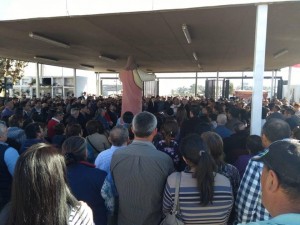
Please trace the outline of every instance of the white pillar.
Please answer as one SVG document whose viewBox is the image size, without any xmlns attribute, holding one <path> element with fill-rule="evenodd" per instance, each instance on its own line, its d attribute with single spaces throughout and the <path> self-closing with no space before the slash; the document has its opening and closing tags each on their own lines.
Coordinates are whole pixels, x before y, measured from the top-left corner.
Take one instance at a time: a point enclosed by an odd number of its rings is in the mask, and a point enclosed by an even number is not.
<svg viewBox="0 0 300 225">
<path fill-rule="evenodd" d="M 267 27 L 268 5 L 262 4 L 257 6 L 256 25 L 255 41 L 254 64 L 254 82 L 252 98 L 251 119 L 251 134 L 261 135 L 261 121 L 262 107 L 262 103 L 263 95 L 262 97 L 263 86 L 263 82 L 265 62 L 266 35 Z"/>
<path fill-rule="evenodd" d="M 277 70 L 275 70 L 274 75 L 274 98 L 277 98 L 277 93 L 278 95 L 277 90 Z"/>
<path fill-rule="evenodd" d="M 37 63 L 36 64 L 36 97 L 39 98 L 40 98 L 40 74 L 39 65 L 41 64 Z M 42 65 L 41 66 L 42 68 Z"/>
<path fill-rule="evenodd" d="M 99 72 L 95 72 L 96 76 L 96 96 L 99 96 L 99 81 L 100 83 L 99 78 Z"/>
<path fill-rule="evenodd" d="M 219 70 L 217 73 L 216 87 L 216 95 L 215 100 L 218 100 L 219 98 L 218 99 L 219 95 Z"/>
<path fill-rule="evenodd" d="M 76 74 L 76 70 L 74 67 L 73 71 L 74 83 L 74 96 L 77 97 L 78 97 L 77 94 L 77 87 Z"/>
<path fill-rule="evenodd" d="M 194 92 L 195 92 L 194 96 L 197 96 L 197 92 L 198 80 L 198 72 L 196 72 L 195 83 L 195 88 Z"/>
<path fill-rule="evenodd" d="M 273 93 L 274 89 L 273 91 L 274 87 L 274 71 L 272 71 L 271 85 L 271 94 L 270 92 L 271 97 L 270 95 L 271 99 L 274 97 L 274 93 L 273 95 L 274 91 Z"/>
<path fill-rule="evenodd" d="M 291 81 L 292 67 L 289 67 L 288 80 L 288 86 L 287 90 L 288 88 L 287 93 L 288 91 L 287 96 L 287 101 L 290 105 L 291 94 L 292 95 L 291 85 Z"/>
</svg>

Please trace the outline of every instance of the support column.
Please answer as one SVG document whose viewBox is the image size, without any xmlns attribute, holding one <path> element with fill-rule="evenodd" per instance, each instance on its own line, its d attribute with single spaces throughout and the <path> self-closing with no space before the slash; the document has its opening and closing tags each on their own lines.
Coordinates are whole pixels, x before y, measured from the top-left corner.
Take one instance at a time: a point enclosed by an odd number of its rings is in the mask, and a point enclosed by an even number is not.
<svg viewBox="0 0 300 225">
<path fill-rule="evenodd" d="M 219 94 L 219 70 L 217 73 L 216 87 L 216 93 L 215 100 L 218 100 Z"/>
<path fill-rule="evenodd" d="M 198 72 L 196 72 L 195 85 L 195 92 L 194 96 L 196 97 L 197 96 L 197 92 L 198 80 Z"/>
<path fill-rule="evenodd" d="M 255 41 L 254 66 L 254 82 L 252 98 L 251 117 L 251 134 L 261 135 L 261 121 L 262 107 L 262 103 L 263 95 L 262 97 L 263 86 L 263 82 L 265 63 L 266 36 L 267 28 L 268 6 L 269 5 L 263 4 L 257 6 L 256 25 Z"/>
<path fill-rule="evenodd" d="M 96 76 L 96 96 L 99 96 L 100 93 L 99 90 L 100 89 L 99 84 L 100 80 L 99 79 L 99 72 L 95 72 Z"/>
<path fill-rule="evenodd" d="M 73 70 L 74 84 L 74 96 L 77 97 L 77 85 L 76 76 L 77 72 L 75 68 Z"/>
<path fill-rule="evenodd" d="M 290 105 L 291 93 L 292 95 L 291 85 L 291 81 L 292 67 L 289 67 L 288 80 L 288 89 L 287 87 L 288 91 L 287 97 L 287 101 Z"/>
<path fill-rule="evenodd" d="M 271 100 L 274 96 L 274 71 L 272 71 L 272 75 L 271 84 L 271 91 L 270 96 L 271 94 L 270 98 L 271 96 Z"/>
<path fill-rule="evenodd" d="M 160 85 L 159 80 L 159 78 L 157 78 L 156 83 L 156 93 L 159 97 L 160 96 L 159 85 Z"/>
<path fill-rule="evenodd" d="M 273 93 L 275 99 L 276 97 L 277 99 L 277 93 L 278 95 L 277 90 L 277 70 L 275 70 L 274 77 L 274 95 Z M 276 92 L 276 96 L 275 94 Z"/>
<path fill-rule="evenodd" d="M 36 98 L 40 98 L 40 72 L 39 65 L 41 64 L 37 63 L 36 64 Z M 42 67 L 44 65 L 41 65 L 41 69 Z"/>
<path fill-rule="evenodd" d="M 241 90 L 244 90 L 244 70 L 242 73 L 242 77 Z"/>
</svg>

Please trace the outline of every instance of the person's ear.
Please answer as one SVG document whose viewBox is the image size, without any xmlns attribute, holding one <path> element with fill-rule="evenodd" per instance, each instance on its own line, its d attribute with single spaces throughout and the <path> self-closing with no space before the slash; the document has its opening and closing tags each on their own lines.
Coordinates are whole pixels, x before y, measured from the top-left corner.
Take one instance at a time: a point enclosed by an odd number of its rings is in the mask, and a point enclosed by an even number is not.
<svg viewBox="0 0 300 225">
<path fill-rule="evenodd" d="M 266 134 L 262 134 L 261 137 L 263 147 L 266 148 L 271 144 L 268 139 L 265 135 Z"/>
<path fill-rule="evenodd" d="M 279 181 L 278 177 L 274 171 L 270 169 L 268 172 L 267 180 L 266 182 L 266 186 L 269 191 L 274 193 L 275 192 L 279 189 Z"/>
</svg>

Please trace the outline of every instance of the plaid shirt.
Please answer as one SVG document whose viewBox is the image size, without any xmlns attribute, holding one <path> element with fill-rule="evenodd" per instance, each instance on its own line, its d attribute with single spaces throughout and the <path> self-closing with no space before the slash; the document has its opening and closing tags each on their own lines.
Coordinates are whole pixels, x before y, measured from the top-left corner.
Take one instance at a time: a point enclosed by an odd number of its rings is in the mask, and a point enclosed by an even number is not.
<svg viewBox="0 0 300 225">
<path fill-rule="evenodd" d="M 267 211 L 262 204 L 261 199 L 261 191 L 260 178 L 262 173 L 263 167 L 263 163 L 251 160 L 250 160 L 248 164 L 240 185 L 239 189 L 237 194 L 235 208 L 236 206 L 237 218 L 237 223 L 246 223 L 265 220 L 270 220 L 270 215 Z M 260 153 L 260 155 L 264 153 Z"/>
</svg>

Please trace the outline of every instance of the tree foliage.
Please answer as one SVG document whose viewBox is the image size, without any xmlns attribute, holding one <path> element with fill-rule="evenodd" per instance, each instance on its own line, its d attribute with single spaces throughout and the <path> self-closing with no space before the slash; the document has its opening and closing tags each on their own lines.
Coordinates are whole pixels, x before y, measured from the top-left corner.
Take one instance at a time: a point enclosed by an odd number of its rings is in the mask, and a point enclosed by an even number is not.
<svg viewBox="0 0 300 225">
<path fill-rule="evenodd" d="M 0 78 L 9 77 L 13 78 L 12 79 L 12 82 L 15 83 L 20 80 L 23 76 L 24 74 L 24 70 L 28 63 L 24 61 L 17 60 L 5 58 L 0 58 Z"/>
<path fill-rule="evenodd" d="M 176 89 L 172 89 L 171 91 L 171 95 L 186 96 L 190 96 L 195 95 L 195 84 L 193 84 L 189 87 L 179 87 Z M 199 85 L 197 87 L 197 94 L 199 95 L 204 94 L 205 90 L 205 88 L 203 86 Z"/>
</svg>

